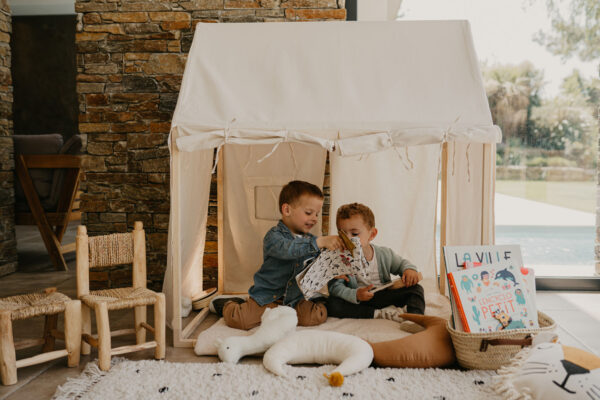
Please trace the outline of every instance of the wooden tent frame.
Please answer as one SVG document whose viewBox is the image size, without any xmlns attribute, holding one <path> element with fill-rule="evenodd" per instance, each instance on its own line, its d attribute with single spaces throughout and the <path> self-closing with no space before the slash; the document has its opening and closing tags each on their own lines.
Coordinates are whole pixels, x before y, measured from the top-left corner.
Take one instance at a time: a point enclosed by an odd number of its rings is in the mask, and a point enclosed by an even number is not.
<svg viewBox="0 0 600 400">
<path fill-rule="evenodd" d="M 20 182 L 31 212 L 16 212 L 15 217 L 15 225 L 37 225 L 43 241 L 52 262 L 57 270 L 69 270 L 62 254 L 75 251 L 75 242 L 65 245 L 61 243 L 69 222 L 81 219 L 81 212 L 73 210 L 80 181 L 82 165 L 82 156 L 62 154 L 40 155 L 27 155 L 17 154 L 15 158 L 15 168 L 17 177 Z M 43 169 L 67 169 L 60 190 L 57 208 L 55 212 L 48 212 L 43 209 L 39 196 L 35 189 L 29 170 L 34 168 Z"/>
<path fill-rule="evenodd" d="M 174 210 L 176 216 L 172 221 L 174 263 L 173 264 L 173 311 L 173 347 L 195 347 L 196 338 L 190 337 L 207 316 L 209 311 L 208 306 L 187 321 L 184 327 L 181 311 L 181 286 L 179 224 L 179 210 Z M 493 211 L 489 209 L 489 203 L 485 197 L 486 193 L 493 196 L 495 189 L 495 164 L 490 163 L 491 159 L 495 158 L 496 145 L 485 143 L 483 147 L 483 183 L 482 187 L 483 199 L 482 219 L 481 230 L 482 234 L 481 238 L 482 244 L 493 244 L 495 239 L 493 233 L 490 237 L 489 231 L 494 222 Z M 223 205 L 223 193 L 224 189 L 223 178 L 224 153 L 221 147 L 218 156 L 220 161 L 217 165 L 217 223 L 218 233 L 217 237 L 218 261 L 218 281 L 217 290 L 218 294 L 235 294 L 224 291 L 223 273 L 224 269 L 223 244 Z M 440 250 L 447 244 L 446 230 L 448 210 L 448 143 L 444 142 L 442 146 L 441 163 L 441 183 Z M 447 296 L 446 281 L 446 269 L 442 250 L 440 252 L 438 286 L 440 293 Z M 177 163 L 172 163 L 173 173 L 173 183 L 175 187 L 179 187 L 179 173 Z M 178 149 L 174 138 L 172 138 L 171 149 Z"/>
</svg>

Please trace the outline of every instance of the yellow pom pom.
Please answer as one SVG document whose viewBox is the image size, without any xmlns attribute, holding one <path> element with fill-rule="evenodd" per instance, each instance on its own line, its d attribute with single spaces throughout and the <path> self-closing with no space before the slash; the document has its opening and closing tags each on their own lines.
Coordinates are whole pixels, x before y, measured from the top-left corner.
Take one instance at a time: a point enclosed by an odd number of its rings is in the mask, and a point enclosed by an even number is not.
<svg viewBox="0 0 600 400">
<path fill-rule="evenodd" d="M 344 378 L 342 374 L 338 372 L 335 372 L 330 375 L 324 374 L 323 374 L 328 380 L 330 385 L 333 386 L 337 387 L 342 386 L 343 382 L 344 382 Z"/>
</svg>

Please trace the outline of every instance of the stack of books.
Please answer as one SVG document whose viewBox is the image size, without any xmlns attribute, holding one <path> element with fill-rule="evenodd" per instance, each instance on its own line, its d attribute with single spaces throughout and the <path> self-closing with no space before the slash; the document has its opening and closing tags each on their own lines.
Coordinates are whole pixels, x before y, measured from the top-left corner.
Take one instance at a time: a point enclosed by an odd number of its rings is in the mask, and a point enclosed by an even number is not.
<svg viewBox="0 0 600 400">
<path fill-rule="evenodd" d="M 497 245 L 495 246 L 444 246 L 444 259 L 446 264 L 448 285 L 450 289 L 450 297 L 452 308 L 454 330 L 477 333 L 492 332 L 509 329 L 539 328 L 535 298 L 535 278 L 534 271 L 523 267 L 520 245 Z"/>
</svg>

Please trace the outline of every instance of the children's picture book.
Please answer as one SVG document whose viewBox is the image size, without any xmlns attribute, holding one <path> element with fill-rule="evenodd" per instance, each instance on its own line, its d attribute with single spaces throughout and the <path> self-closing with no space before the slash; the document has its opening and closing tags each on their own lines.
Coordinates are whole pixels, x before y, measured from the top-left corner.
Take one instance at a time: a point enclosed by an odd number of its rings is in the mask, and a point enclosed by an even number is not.
<svg viewBox="0 0 600 400">
<path fill-rule="evenodd" d="M 519 245 L 492 245 L 480 246 L 446 246 L 443 248 L 444 254 L 444 258 L 448 275 L 454 272 L 462 271 L 470 267 L 475 269 L 483 268 L 489 273 L 483 277 L 488 283 L 490 278 L 495 279 L 495 275 L 496 271 L 502 271 L 506 268 L 515 271 L 515 275 L 522 279 L 524 284 L 522 289 L 528 297 L 528 303 L 533 311 L 533 317 L 537 324 L 537 316 L 535 298 L 535 277 L 533 269 L 524 268 L 522 259 L 521 250 Z M 465 330 L 462 323 L 454 296 L 450 296 L 452 308 L 454 329 L 461 331 Z M 505 272 L 501 272 L 501 276 Z M 448 281 L 450 287 L 449 276 Z"/>
<path fill-rule="evenodd" d="M 353 244 L 354 250 L 349 250 L 346 248 L 342 250 L 322 250 L 318 257 L 311 262 L 306 269 L 296 276 L 296 280 L 300 289 L 303 293 L 305 298 L 309 299 L 321 292 L 332 278 L 343 275 L 360 275 L 366 278 L 366 272 L 363 266 L 362 261 L 363 253 L 359 238 L 355 237 L 348 239 Z"/>
<path fill-rule="evenodd" d="M 448 278 L 452 295 L 456 304 L 457 312 L 465 332 L 491 332 L 508 329 L 538 328 L 537 311 L 529 293 L 519 267 L 506 263 L 493 266 L 482 266 L 448 273 Z"/>
<path fill-rule="evenodd" d="M 371 293 L 375 293 L 381 290 L 394 286 L 397 288 L 401 288 L 405 286 L 403 282 L 401 277 L 393 279 L 389 282 L 384 284 L 374 286 L 370 291 Z"/>
</svg>

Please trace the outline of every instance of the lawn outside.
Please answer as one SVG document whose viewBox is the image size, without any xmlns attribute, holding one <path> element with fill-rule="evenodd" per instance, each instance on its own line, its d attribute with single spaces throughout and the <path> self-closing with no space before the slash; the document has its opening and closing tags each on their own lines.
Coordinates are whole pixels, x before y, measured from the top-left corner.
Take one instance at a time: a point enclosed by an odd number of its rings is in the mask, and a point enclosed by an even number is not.
<svg viewBox="0 0 600 400">
<path fill-rule="evenodd" d="M 535 181 L 513 180 L 496 180 L 496 192 L 507 195 L 550 204 L 559 206 L 571 209 L 596 214 L 596 183 L 593 181 L 579 181 L 575 182 L 553 181 Z"/>
</svg>

